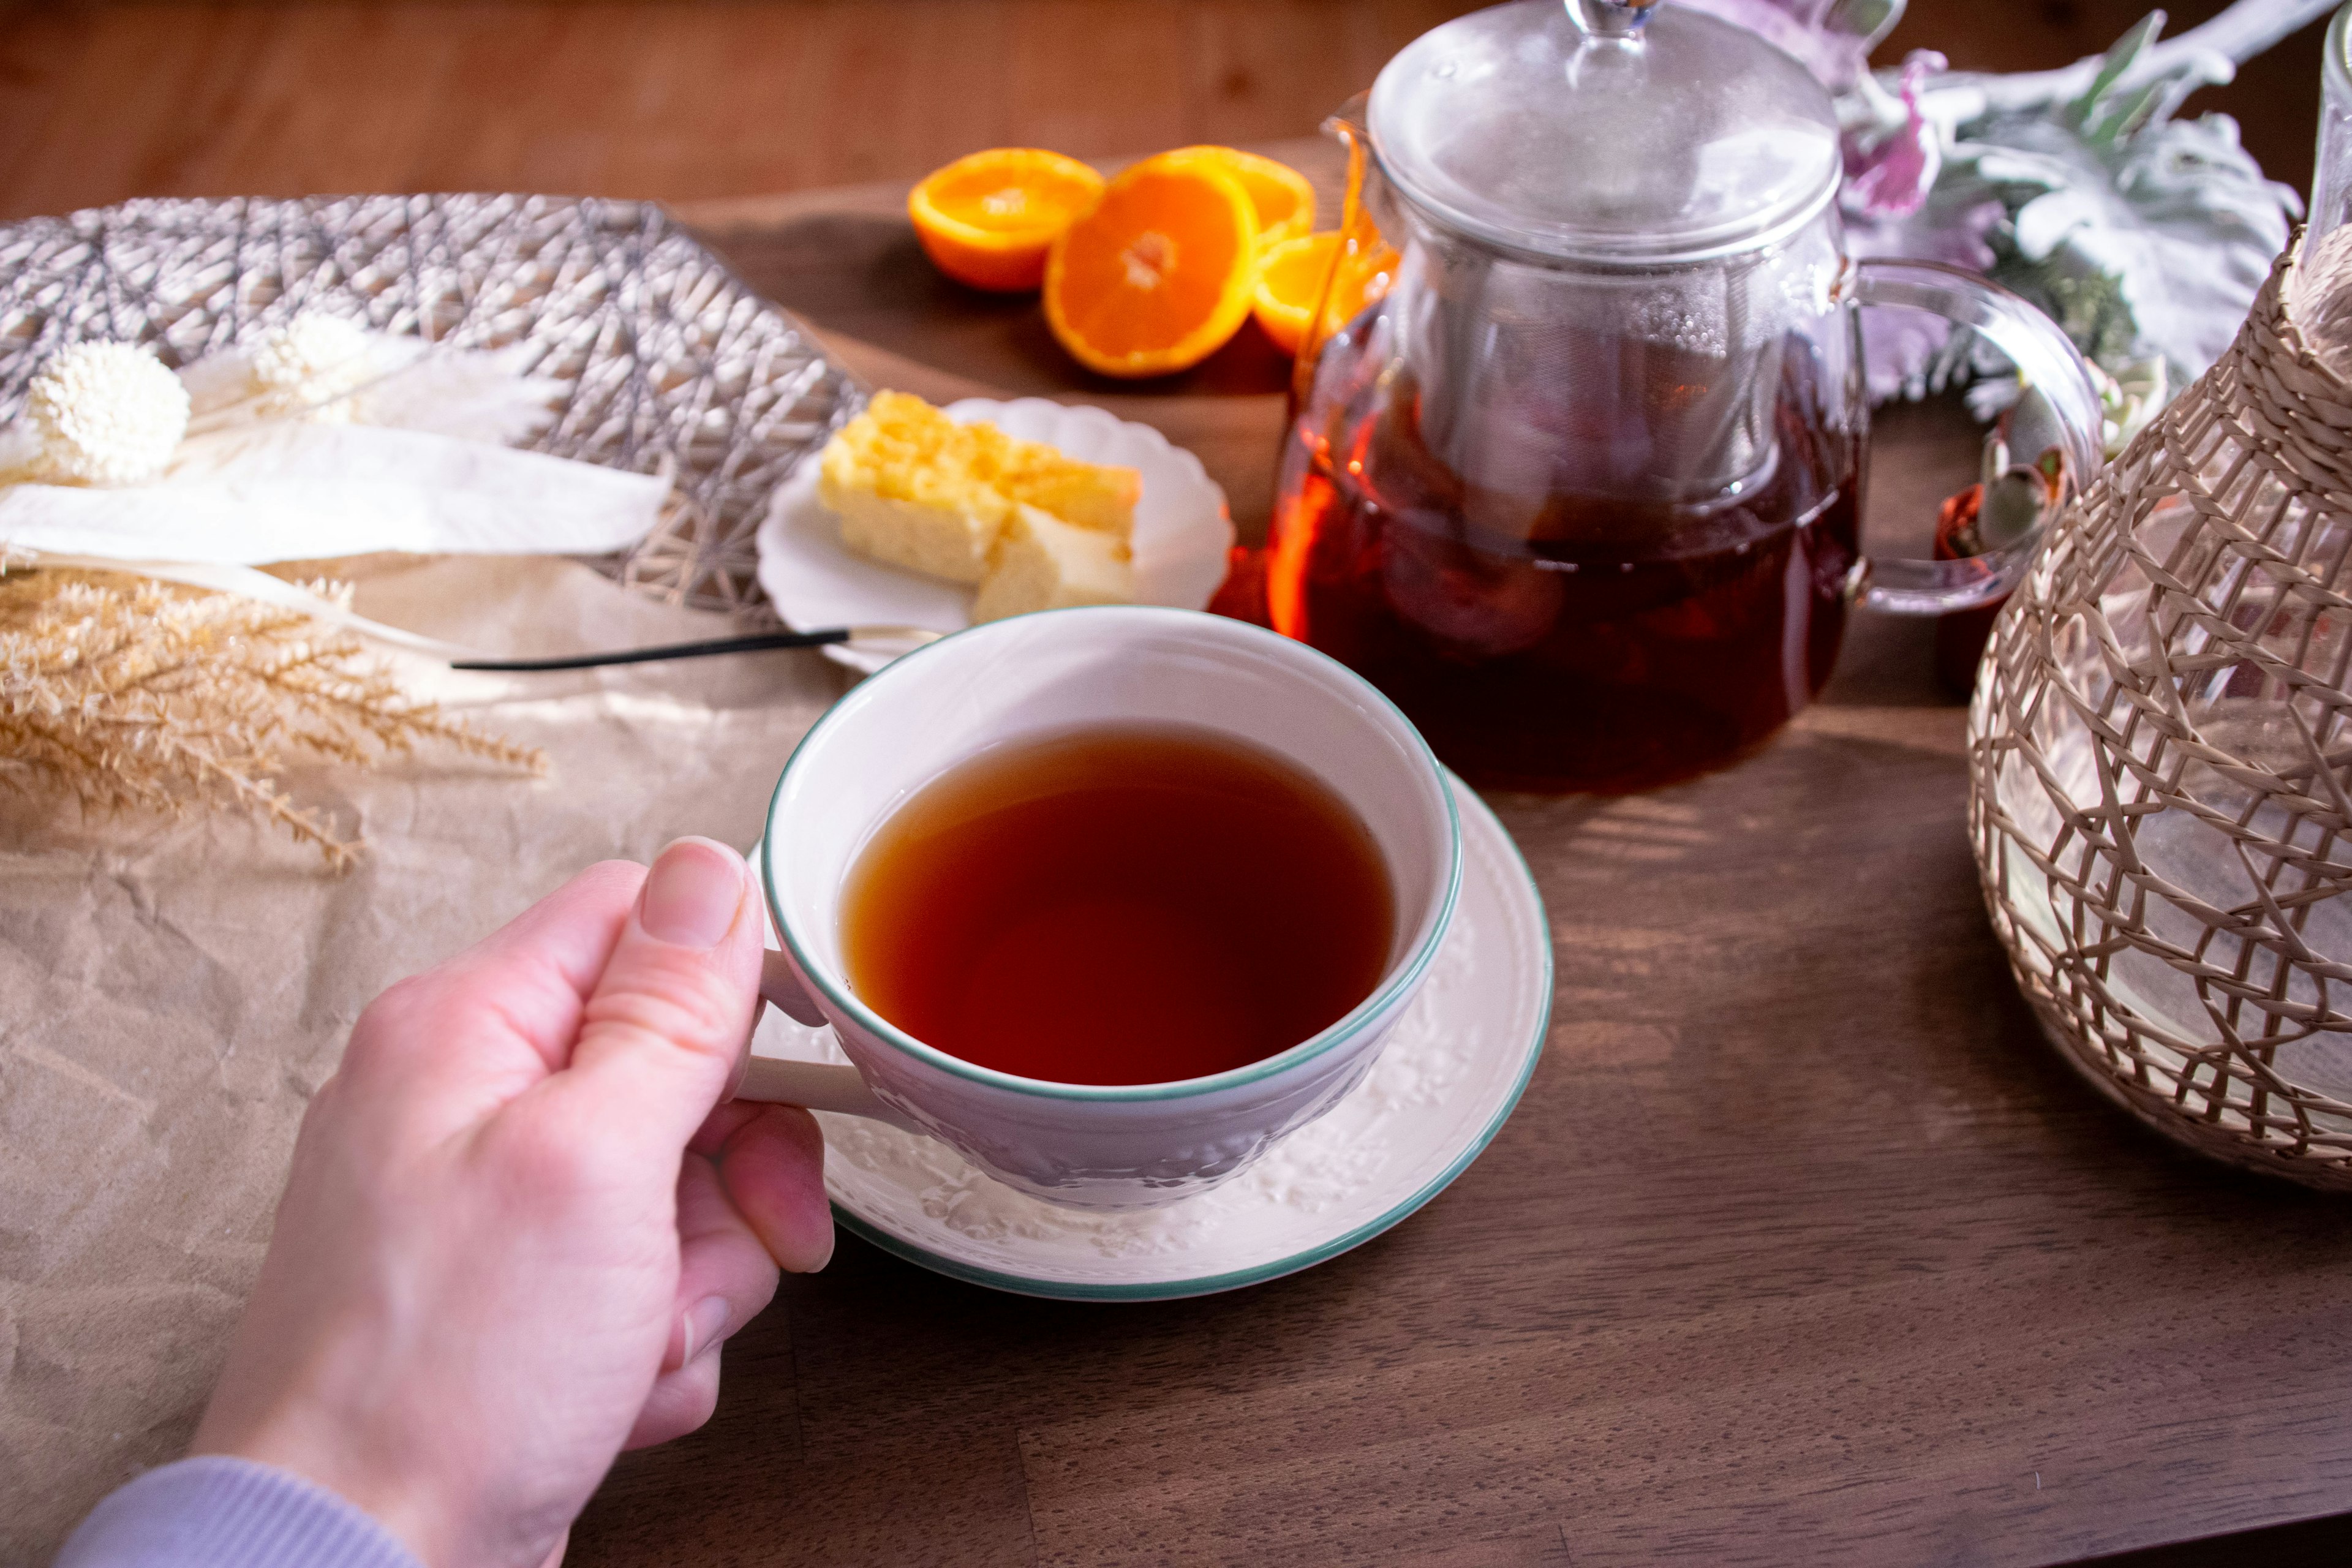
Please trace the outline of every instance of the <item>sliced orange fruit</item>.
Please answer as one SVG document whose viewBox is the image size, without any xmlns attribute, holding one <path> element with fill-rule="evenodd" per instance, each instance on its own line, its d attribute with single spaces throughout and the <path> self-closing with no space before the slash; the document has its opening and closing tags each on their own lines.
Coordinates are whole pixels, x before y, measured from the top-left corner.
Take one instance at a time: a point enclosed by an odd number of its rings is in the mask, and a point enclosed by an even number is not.
<svg viewBox="0 0 2352 1568">
<path fill-rule="evenodd" d="M 1310 389 L 1315 363 L 1328 337 L 1354 321 L 1368 307 L 1384 299 L 1394 280 L 1401 260 L 1399 253 L 1374 231 L 1367 237 L 1349 238 L 1343 233 L 1338 236 L 1330 272 L 1321 289 L 1318 307 L 1312 307 L 1301 342 L 1291 351 L 1297 362 L 1295 374 L 1297 395 L 1304 398 Z"/>
<path fill-rule="evenodd" d="M 1207 162 L 1235 177 L 1249 196 L 1257 219 L 1261 247 L 1310 233 L 1315 215 L 1315 192 L 1305 176 L 1290 166 L 1275 160 L 1231 147 L 1207 144 L 1180 148 L 1156 156 L 1157 160 Z"/>
<path fill-rule="evenodd" d="M 1107 375 L 1131 377 L 1167 374 L 1197 364 L 1227 342 L 1249 314 L 1256 276 L 1257 230 L 1254 206 L 1239 180 L 1212 162 L 1162 157 L 1134 164 L 1111 180 L 1097 205 L 1055 240 L 1046 265 L 1043 301 L 1052 333 L 1078 362 Z"/>
<path fill-rule="evenodd" d="M 955 279 L 982 289 L 1011 291 L 1035 289 L 1043 279 L 1048 250 L 1055 239 L 1099 198 L 1106 183 L 1090 166 L 1050 151 L 1000 147 L 971 154 L 933 172 L 909 192 L 908 213 L 923 248 L 939 268 Z"/>
<path fill-rule="evenodd" d="M 1269 338 L 1286 353 L 1295 354 L 1307 333 L 1340 247 L 1341 236 L 1337 230 L 1289 238 L 1261 249 L 1259 270 L 1253 300 L 1253 315 Z"/>
</svg>

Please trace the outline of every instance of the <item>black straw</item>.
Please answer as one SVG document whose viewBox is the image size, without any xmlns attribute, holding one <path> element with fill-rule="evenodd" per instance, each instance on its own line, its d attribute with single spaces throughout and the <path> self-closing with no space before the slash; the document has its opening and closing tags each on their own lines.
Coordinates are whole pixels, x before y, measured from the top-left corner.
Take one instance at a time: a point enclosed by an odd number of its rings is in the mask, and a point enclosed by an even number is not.
<svg viewBox="0 0 2352 1568">
<path fill-rule="evenodd" d="M 551 658 L 497 660 L 454 660 L 449 667 L 455 669 L 503 672 L 531 672 L 566 670 L 774 649 L 803 648 L 845 643 L 852 639 L 852 627 L 835 627 L 806 632 L 779 632 Z"/>
</svg>

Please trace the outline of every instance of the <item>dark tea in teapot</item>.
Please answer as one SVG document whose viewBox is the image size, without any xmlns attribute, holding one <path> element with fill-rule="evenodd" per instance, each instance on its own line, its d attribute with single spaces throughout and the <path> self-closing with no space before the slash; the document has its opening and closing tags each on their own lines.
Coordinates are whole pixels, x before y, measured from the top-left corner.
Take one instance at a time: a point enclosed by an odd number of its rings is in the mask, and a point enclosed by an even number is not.
<svg viewBox="0 0 2352 1568">
<path fill-rule="evenodd" d="M 1628 0 L 1520 0 L 1445 21 L 1407 47 L 1325 125 L 1349 153 L 1336 256 L 1295 363 L 1296 417 L 1283 454 L 1267 552 L 1238 574 L 1227 601 L 1352 666 L 1393 697 L 1447 763 L 1479 784 L 1547 791 L 1635 789 L 1730 760 L 1789 719 L 1827 681 L 1850 601 L 1894 613 L 1937 616 L 1996 602 L 2029 566 L 2039 525 L 1969 561 L 1864 560 L 1858 553 L 1859 473 L 1869 408 L 1861 360 L 1864 309 L 1919 312 L 1967 329 L 1969 350 L 1996 348 L 2051 416 L 2052 511 L 2101 464 L 2100 395 L 2072 343 L 2050 319 L 1985 279 L 1941 264 L 1851 255 L 1836 200 L 1843 167 L 1838 109 L 1811 71 L 1746 28 L 1687 7 Z"/>
<path fill-rule="evenodd" d="M 1479 786 L 1549 791 L 1633 789 L 1686 775 L 1735 755 L 1789 720 L 1826 681 L 1839 647 L 1858 548 L 1858 433 L 1833 426 L 1802 343 L 1783 357 L 1767 470 L 1711 504 L 1675 505 L 1555 493 L 1531 499 L 1482 495 L 1429 452 L 1413 387 L 1391 377 L 1361 419 L 1321 437 L 1302 420 L 1289 443 L 1265 566 L 1267 611 L 1274 627 L 1340 658 L 1395 700 L 1448 765 Z"/>
</svg>

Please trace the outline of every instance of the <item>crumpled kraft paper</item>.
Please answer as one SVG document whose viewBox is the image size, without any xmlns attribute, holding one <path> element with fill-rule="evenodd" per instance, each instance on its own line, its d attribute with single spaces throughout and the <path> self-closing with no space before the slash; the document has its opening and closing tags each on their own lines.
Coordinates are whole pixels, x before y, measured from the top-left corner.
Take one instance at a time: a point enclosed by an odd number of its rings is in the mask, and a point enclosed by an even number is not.
<svg viewBox="0 0 2352 1568">
<path fill-rule="evenodd" d="M 612 855 L 646 860 L 674 836 L 696 831 L 746 847 L 759 836 L 771 788 L 793 742 L 845 686 L 842 672 L 812 652 L 781 652 L 530 677 L 457 674 L 397 655 L 415 689 L 515 740 L 545 747 L 554 769 L 543 782 L 439 752 L 399 760 L 373 773 L 318 767 L 288 773 L 289 788 L 366 833 L 372 851 L 353 873 L 328 875 L 314 851 L 237 816 L 80 818 L 72 805 L 0 789 L 0 1563 L 41 1565 L 99 1497 L 143 1468 L 178 1457 L 191 1433 L 261 1257 L 299 1116 L 310 1092 L 331 1073 L 356 1014 L 382 988 L 486 933 L 584 865 Z M 723 635 L 733 623 L 653 604 L 570 562 L 473 557 L 341 563 L 359 581 L 362 614 L 456 641 L 518 653 L 575 651 Z"/>
</svg>

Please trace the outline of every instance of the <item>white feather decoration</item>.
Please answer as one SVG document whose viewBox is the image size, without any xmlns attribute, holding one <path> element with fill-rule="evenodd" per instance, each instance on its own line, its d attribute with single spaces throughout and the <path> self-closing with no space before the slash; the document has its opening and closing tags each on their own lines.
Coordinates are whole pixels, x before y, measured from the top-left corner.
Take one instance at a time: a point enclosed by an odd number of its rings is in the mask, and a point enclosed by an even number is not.
<svg viewBox="0 0 2352 1568">
<path fill-rule="evenodd" d="M 515 448 L 551 418 L 557 384 L 520 374 L 506 355 L 449 349 L 367 331 L 340 317 L 299 315 L 249 345 L 208 356 L 174 375 L 145 351 L 127 344 L 82 344 L 62 352 L 37 375 L 25 418 L 9 432 L 25 481 L 0 486 L 0 548 L 125 562 L 248 564 L 378 552 L 594 553 L 625 548 L 656 526 L 669 481 Z"/>
</svg>

